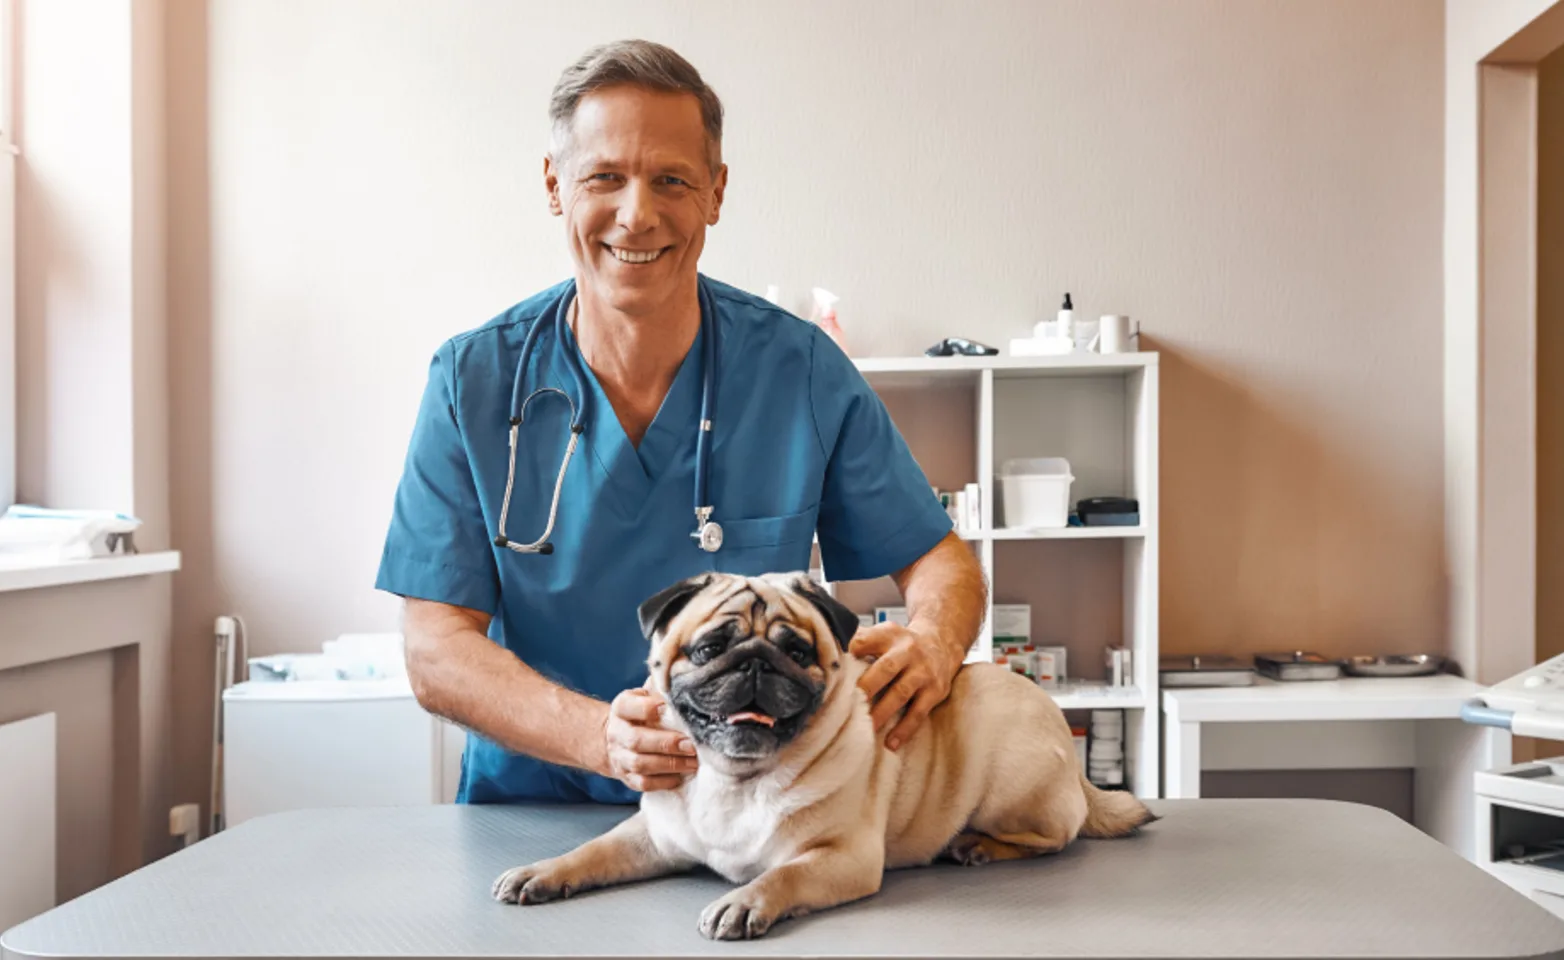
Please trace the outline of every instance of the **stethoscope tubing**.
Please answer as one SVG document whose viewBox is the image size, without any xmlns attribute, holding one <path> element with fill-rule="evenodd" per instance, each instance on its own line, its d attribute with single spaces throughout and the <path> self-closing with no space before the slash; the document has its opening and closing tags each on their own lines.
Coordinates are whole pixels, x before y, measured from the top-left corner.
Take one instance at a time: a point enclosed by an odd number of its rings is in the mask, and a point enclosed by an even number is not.
<svg viewBox="0 0 1564 960">
<path fill-rule="evenodd" d="M 513 383 L 509 415 L 509 455 L 506 481 L 495 544 L 522 553 L 552 554 L 554 546 L 548 542 L 556 522 L 558 506 L 568 465 L 583 434 L 589 395 L 584 376 L 577 363 L 566 360 L 578 388 L 579 404 L 563 388 L 547 386 L 539 387 L 522 399 L 526 368 L 545 323 L 533 322 L 524 337 Z M 546 527 L 540 538 L 528 544 L 519 544 L 509 539 L 505 531 L 514 483 L 516 450 L 520 425 L 524 424 L 527 407 L 539 394 L 559 393 L 571 408 L 570 438 L 555 483 Z M 708 552 L 720 549 L 721 527 L 709 520 L 714 508 L 707 500 L 712 436 L 714 424 L 719 322 L 703 285 L 699 291 L 703 336 L 702 389 L 696 447 L 694 495 L 697 530 L 692 535 Z M 574 292 L 556 304 L 552 325 L 557 343 L 565 344 L 565 319 L 574 300 Z M 715 536 L 703 537 L 702 533 L 709 526 Z"/>
</svg>

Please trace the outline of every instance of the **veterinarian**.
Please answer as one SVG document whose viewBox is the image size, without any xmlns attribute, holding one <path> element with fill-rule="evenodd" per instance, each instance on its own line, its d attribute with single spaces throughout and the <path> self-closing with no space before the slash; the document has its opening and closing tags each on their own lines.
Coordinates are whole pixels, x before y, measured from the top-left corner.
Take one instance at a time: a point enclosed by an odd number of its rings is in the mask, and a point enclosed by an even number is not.
<svg viewBox="0 0 1564 960">
<path fill-rule="evenodd" d="M 944 697 L 981 625 L 986 583 L 881 403 L 844 353 L 814 325 L 697 272 L 707 230 L 718 222 L 729 174 L 721 156 L 722 105 L 694 68 L 671 49 L 647 42 L 624 42 L 593 49 L 562 73 L 551 100 L 552 139 L 543 169 L 549 211 L 563 222 L 576 276 L 443 343 L 434 355 L 395 496 L 376 587 L 405 598 L 404 631 L 411 684 L 422 706 L 469 729 L 458 796 L 461 802 L 570 801 L 635 802 L 640 792 L 676 787 L 696 766 L 693 747 L 655 724 L 662 702 L 644 690 L 649 646 L 639 627 L 637 605 L 676 580 L 708 570 L 753 574 L 808 569 L 816 533 L 826 575 L 835 581 L 893 576 L 909 607 L 909 626 L 879 625 L 856 636 L 852 651 L 875 661 L 860 683 L 875 705 L 874 718 L 892 750 L 906 742 Z"/>
</svg>

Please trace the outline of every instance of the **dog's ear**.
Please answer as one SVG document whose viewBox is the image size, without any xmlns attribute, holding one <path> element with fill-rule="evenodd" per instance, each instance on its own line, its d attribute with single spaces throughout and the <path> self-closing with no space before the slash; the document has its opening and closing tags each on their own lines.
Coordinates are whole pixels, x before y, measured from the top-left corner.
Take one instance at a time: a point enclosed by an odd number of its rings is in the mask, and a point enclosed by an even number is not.
<svg viewBox="0 0 1564 960">
<path fill-rule="evenodd" d="M 702 574 L 678 581 L 639 604 L 638 615 L 641 629 L 648 642 L 652 641 L 656 633 L 664 628 L 687 604 L 689 600 L 712 582 L 710 574 Z"/>
<path fill-rule="evenodd" d="M 841 649 L 846 651 L 852 638 L 859 627 L 858 615 L 819 586 L 816 582 L 806 575 L 799 575 L 794 582 L 795 591 L 810 601 L 826 620 Z"/>
</svg>

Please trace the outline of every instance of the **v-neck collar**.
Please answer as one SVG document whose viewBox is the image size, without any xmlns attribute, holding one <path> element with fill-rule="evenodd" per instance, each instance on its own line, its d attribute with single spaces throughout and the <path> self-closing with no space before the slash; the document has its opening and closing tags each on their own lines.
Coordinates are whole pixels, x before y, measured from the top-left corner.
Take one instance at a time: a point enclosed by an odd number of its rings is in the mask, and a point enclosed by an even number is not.
<svg viewBox="0 0 1564 960">
<path fill-rule="evenodd" d="M 551 370 L 560 383 L 573 383 L 568 364 L 575 362 L 590 394 L 583 443 L 626 516 L 633 518 L 640 516 L 654 487 L 664 478 L 677 453 L 685 446 L 693 447 L 698 422 L 701 385 L 703 340 L 706 332 L 704 319 L 639 447 L 632 444 L 593 369 L 586 363 L 568 322 L 559 322 L 561 342 L 551 354 Z M 558 309 L 568 312 L 577 292 L 573 284 Z M 706 297 L 700 297 L 704 314 Z"/>
</svg>

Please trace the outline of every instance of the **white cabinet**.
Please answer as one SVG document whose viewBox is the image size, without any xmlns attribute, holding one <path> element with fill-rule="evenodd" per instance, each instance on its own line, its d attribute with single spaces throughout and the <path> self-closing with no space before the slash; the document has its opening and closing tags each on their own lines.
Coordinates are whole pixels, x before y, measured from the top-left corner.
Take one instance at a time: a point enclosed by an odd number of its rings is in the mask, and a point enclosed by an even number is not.
<svg viewBox="0 0 1564 960">
<path fill-rule="evenodd" d="M 52 712 L 0 725 L 0 777 L 7 786 L 0 793 L 0 885 L 0 931 L 4 931 L 55 906 L 56 891 L 57 717 Z"/>
<path fill-rule="evenodd" d="M 428 713 L 417 703 L 405 679 L 377 681 L 244 682 L 224 691 L 223 809 L 225 825 L 231 827 L 256 816 L 311 807 L 410 805 L 454 802 L 465 735 L 461 729 Z"/>
</svg>

